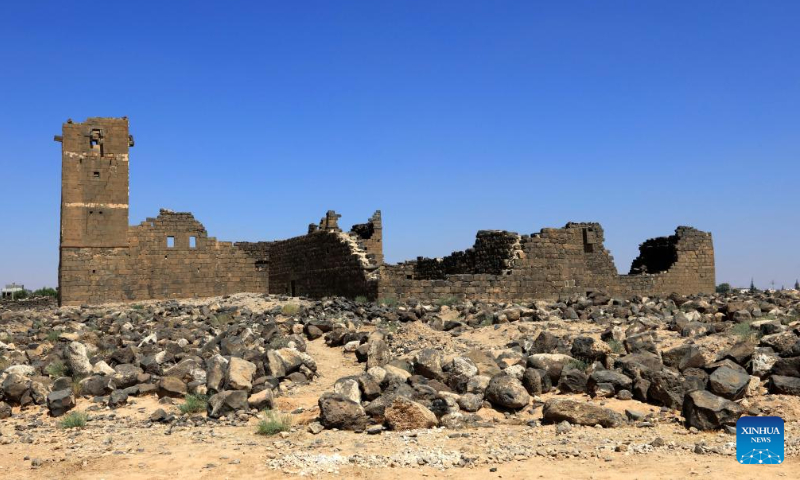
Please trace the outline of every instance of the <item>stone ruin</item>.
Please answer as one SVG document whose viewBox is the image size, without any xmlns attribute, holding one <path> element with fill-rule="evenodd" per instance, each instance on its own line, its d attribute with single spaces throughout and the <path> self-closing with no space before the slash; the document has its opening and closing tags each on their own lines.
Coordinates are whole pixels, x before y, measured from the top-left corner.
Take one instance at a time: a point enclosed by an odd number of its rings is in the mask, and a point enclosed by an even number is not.
<svg viewBox="0 0 800 480">
<path fill-rule="evenodd" d="M 339 214 L 329 210 L 318 224 L 310 224 L 307 234 L 286 240 L 255 242 L 225 242 L 212 238 L 192 214 L 161 210 L 158 216 L 131 227 L 128 222 L 129 180 L 129 149 L 135 145 L 124 118 L 90 118 L 81 124 L 68 120 L 56 140 L 62 143 L 62 186 L 59 273 L 59 302 L 68 305 L 227 295 L 240 292 L 251 292 L 313 297 L 333 296 L 432 300 L 447 297 L 500 301 L 514 301 L 557 298 L 562 295 L 600 291 L 619 296 L 712 293 L 715 287 L 714 253 L 711 234 L 688 227 L 678 227 L 674 235 L 644 241 L 628 275 L 620 275 L 603 243 L 603 230 L 598 223 L 569 223 L 563 228 L 547 228 L 529 236 L 505 231 L 479 231 L 473 248 L 438 259 L 423 258 L 394 265 L 384 264 L 381 214 L 379 210 L 364 224 L 355 225 L 346 233 L 338 226 Z"/>
</svg>

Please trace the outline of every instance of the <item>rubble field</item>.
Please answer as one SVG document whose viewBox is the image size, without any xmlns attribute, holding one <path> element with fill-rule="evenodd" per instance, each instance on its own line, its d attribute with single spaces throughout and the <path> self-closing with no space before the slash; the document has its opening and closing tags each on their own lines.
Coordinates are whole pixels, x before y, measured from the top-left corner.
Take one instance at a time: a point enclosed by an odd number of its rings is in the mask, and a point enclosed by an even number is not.
<svg viewBox="0 0 800 480">
<path fill-rule="evenodd" d="M 515 304 L 460 301 L 452 297 L 424 303 L 335 298 L 316 300 L 261 294 L 60 308 L 44 300 L 0 304 L 0 477 L 10 478 L 173 478 L 178 474 L 204 478 L 558 478 L 754 478 L 753 468 L 736 462 L 735 423 L 742 415 L 777 415 L 785 419 L 785 460 L 757 471 L 759 477 L 796 477 L 800 463 L 800 292 L 776 292 L 622 299 L 600 294 Z"/>
</svg>

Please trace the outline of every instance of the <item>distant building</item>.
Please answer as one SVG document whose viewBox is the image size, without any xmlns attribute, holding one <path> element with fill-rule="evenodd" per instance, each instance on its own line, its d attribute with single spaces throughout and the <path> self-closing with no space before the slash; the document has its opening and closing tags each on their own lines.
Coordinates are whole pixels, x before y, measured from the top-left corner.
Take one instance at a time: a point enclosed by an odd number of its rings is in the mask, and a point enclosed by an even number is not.
<svg viewBox="0 0 800 480">
<path fill-rule="evenodd" d="M 0 292 L 0 298 L 5 299 L 12 299 L 20 294 L 25 291 L 24 285 L 18 285 L 13 283 L 5 286 Z"/>
</svg>

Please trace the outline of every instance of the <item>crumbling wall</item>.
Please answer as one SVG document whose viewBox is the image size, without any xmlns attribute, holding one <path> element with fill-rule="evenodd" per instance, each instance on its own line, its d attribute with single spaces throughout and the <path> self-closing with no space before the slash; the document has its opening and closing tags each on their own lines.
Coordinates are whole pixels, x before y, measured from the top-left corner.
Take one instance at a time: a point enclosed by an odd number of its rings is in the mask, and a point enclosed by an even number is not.
<svg viewBox="0 0 800 480">
<path fill-rule="evenodd" d="M 376 212 L 367 224 L 356 225 L 349 233 L 342 232 L 338 225 L 339 215 L 330 210 L 318 225 L 311 224 L 307 235 L 271 243 L 269 255 L 269 293 L 313 297 L 336 296 L 355 297 L 360 295 L 374 300 L 377 294 L 377 272 L 382 260 L 382 249 L 380 211 Z"/>
<path fill-rule="evenodd" d="M 63 304 L 100 303 L 118 301 L 212 296 L 243 292 L 268 292 L 268 272 L 266 268 L 259 268 L 259 262 L 263 260 L 263 248 L 257 248 L 258 244 L 235 245 L 229 242 L 221 242 L 207 235 L 205 228 L 189 213 L 178 213 L 162 210 L 157 218 L 149 218 L 139 225 L 130 227 L 128 232 L 129 246 L 121 248 L 63 248 L 60 285 Z"/>
<path fill-rule="evenodd" d="M 508 250 L 499 247 L 486 250 L 486 265 L 504 265 L 501 269 L 486 269 L 470 268 L 470 258 L 477 258 L 475 251 L 486 236 L 486 232 L 480 232 L 473 251 L 457 252 L 443 259 L 420 259 L 395 265 L 383 265 L 378 296 L 386 298 L 434 300 L 439 298 L 452 297 L 499 301 L 516 301 L 553 298 L 567 294 L 583 294 L 593 291 L 603 291 L 622 296 L 710 292 L 714 291 L 714 262 L 711 235 L 688 227 L 679 227 L 671 241 L 677 253 L 677 260 L 664 271 L 652 274 L 618 275 L 612 256 L 603 246 L 604 232 L 598 223 L 569 223 L 562 229 L 546 228 L 533 235 L 519 235 L 502 231 L 501 239 L 517 239 L 516 243 L 504 242 L 512 247 Z M 643 243 L 645 255 L 652 256 L 654 250 L 649 246 L 663 242 L 658 239 Z"/>
</svg>

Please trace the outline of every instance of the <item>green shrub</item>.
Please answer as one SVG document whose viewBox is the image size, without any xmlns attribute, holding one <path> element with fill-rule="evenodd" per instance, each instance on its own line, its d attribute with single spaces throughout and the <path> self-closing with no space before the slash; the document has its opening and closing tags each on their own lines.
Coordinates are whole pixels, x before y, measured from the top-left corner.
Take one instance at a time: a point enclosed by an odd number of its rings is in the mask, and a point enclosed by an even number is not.
<svg viewBox="0 0 800 480">
<path fill-rule="evenodd" d="M 383 297 L 385 298 L 380 298 L 377 303 L 380 305 L 392 308 L 396 307 L 398 303 L 398 300 L 394 297 Z"/>
<path fill-rule="evenodd" d="M 68 372 L 68 367 L 61 361 L 57 360 L 52 362 L 45 368 L 45 372 L 52 378 L 58 378 L 66 376 Z"/>
<path fill-rule="evenodd" d="M 77 375 L 76 375 L 72 377 L 72 388 L 73 394 L 77 397 L 81 395 L 81 387 L 80 383 L 85 377 Z"/>
<path fill-rule="evenodd" d="M 256 433 L 260 435 L 273 435 L 284 431 L 288 431 L 291 427 L 292 421 L 291 416 L 270 410 L 264 410 L 264 419 L 260 420 L 258 424 Z"/>
<path fill-rule="evenodd" d="M 483 311 L 479 314 L 481 319 L 480 326 L 482 327 L 491 326 L 494 322 L 494 315 L 492 312 L 488 311 Z"/>
<path fill-rule="evenodd" d="M 185 414 L 196 413 L 206 411 L 207 407 L 207 396 L 203 395 L 190 394 L 186 395 L 184 403 L 179 406 L 180 411 Z"/>
<path fill-rule="evenodd" d="M 143 310 L 144 308 L 144 306 L 140 304 L 135 304 L 131 306 L 132 309 L 137 310 Z"/>
<path fill-rule="evenodd" d="M 439 306 L 451 306 L 457 303 L 458 303 L 458 299 L 456 297 L 452 296 L 447 296 L 449 297 L 444 297 L 437 299 L 435 303 Z"/>
<path fill-rule="evenodd" d="M 368 300 L 366 296 L 360 295 L 355 297 L 354 302 L 357 304 L 364 304 L 368 303 Z"/>
<path fill-rule="evenodd" d="M 573 359 L 565 364 L 563 368 L 565 370 L 572 369 L 576 369 L 584 371 L 589 367 L 589 364 L 581 360 Z"/>
<path fill-rule="evenodd" d="M 300 308 L 300 306 L 296 304 L 286 304 L 282 307 L 281 311 L 283 315 L 290 316 L 295 315 L 299 312 Z"/>
<path fill-rule="evenodd" d="M 51 330 L 47 335 L 47 340 L 53 343 L 57 342 L 60 334 L 61 333 L 55 330 Z"/>
<path fill-rule="evenodd" d="M 607 342 L 610 347 L 611 347 L 611 351 L 616 354 L 623 354 L 626 352 L 624 346 L 620 341 L 613 339 L 612 339 Z"/>
<path fill-rule="evenodd" d="M 738 323 L 734 325 L 731 329 L 731 333 L 738 337 L 742 340 L 757 340 L 761 336 L 759 331 L 754 330 L 751 325 L 752 321 L 745 321 L 747 322 Z"/>
<path fill-rule="evenodd" d="M 59 422 L 59 426 L 64 429 L 75 428 L 85 428 L 88 418 L 85 412 L 75 412 L 71 412 L 65 415 Z"/>
</svg>

